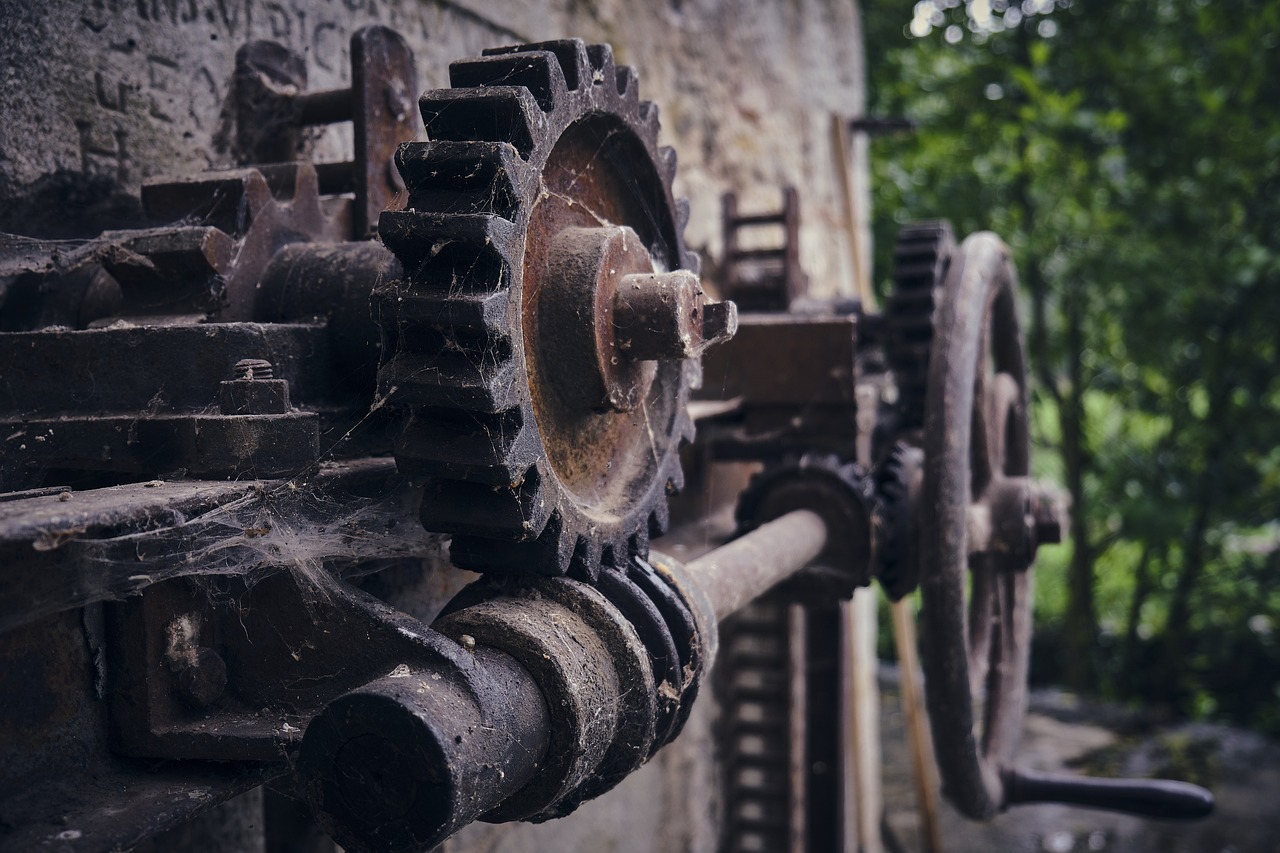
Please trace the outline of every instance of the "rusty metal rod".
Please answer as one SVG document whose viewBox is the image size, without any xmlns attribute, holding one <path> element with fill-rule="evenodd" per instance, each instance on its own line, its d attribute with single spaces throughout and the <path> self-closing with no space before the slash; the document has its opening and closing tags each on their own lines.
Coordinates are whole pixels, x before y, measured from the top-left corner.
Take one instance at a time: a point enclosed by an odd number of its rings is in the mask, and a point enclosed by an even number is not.
<svg viewBox="0 0 1280 853">
<path fill-rule="evenodd" d="M 298 110 L 298 123 L 304 126 L 325 125 L 353 120 L 353 89 L 349 88 L 300 94 L 295 96 Z"/>
<path fill-rule="evenodd" d="M 818 514 L 808 510 L 795 510 L 770 522 L 747 534 L 690 562 L 686 567 L 687 576 L 702 588 L 713 605 L 716 619 L 723 620 L 780 582 L 809 564 L 825 547 L 828 535 L 826 524 Z"/>
<path fill-rule="evenodd" d="M 939 785 L 936 766 L 933 762 L 933 745 L 926 714 L 919 676 L 920 672 L 913 605 L 910 597 L 905 597 L 891 605 L 895 640 L 901 672 L 901 703 L 903 708 L 921 826 L 921 845 L 925 853 L 940 853 L 943 849 L 938 813 Z"/>
</svg>

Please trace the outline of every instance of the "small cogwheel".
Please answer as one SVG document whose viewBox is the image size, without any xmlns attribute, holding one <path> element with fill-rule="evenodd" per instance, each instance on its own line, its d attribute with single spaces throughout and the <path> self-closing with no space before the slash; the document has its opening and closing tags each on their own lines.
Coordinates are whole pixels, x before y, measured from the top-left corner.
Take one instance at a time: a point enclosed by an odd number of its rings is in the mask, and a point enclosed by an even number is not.
<svg viewBox="0 0 1280 853">
<path fill-rule="evenodd" d="M 805 509 L 816 513 L 823 519 L 829 532 L 827 546 L 810 567 L 785 586 L 799 598 L 829 601 L 833 596 L 848 598 L 858 586 L 867 586 L 871 582 L 872 522 L 874 503 L 873 483 L 860 466 L 830 454 L 811 453 L 783 459 L 768 466 L 752 478 L 738 499 L 735 516 L 740 530 L 746 532 L 794 510 Z"/>
</svg>

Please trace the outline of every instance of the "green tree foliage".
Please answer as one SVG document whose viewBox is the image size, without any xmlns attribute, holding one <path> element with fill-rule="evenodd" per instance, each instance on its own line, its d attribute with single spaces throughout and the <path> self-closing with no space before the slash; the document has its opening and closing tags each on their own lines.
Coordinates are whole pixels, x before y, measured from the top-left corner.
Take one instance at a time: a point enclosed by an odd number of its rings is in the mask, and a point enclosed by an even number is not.
<svg viewBox="0 0 1280 853">
<path fill-rule="evenodd" d="M 1042 672 L 1082 688 L 1170 703 L 1183 711 L 1223 714 L 1280 732 L 1280 604 L 1280 164 L 1280 1 L 1219 3 L 1187 0 L 923 0 L 914 6 L 868 0 L 864 3 L 873 113 L 912 118 L 919 130 L 873 144 L 878 277 L 886 280 L 894 234 L 906 220 L 946 217 L 962 234 L 988 228 L 1002 235 L 1015 251 L 1028 307 L 1024 323 L 1036 380 L 1033 403 L 1038 473 L 1062 481 L 1074 500 L 1070 547 L 1041 553 L 1038 625 L 1056 654 L 1037 657 Z"/>
</svg>

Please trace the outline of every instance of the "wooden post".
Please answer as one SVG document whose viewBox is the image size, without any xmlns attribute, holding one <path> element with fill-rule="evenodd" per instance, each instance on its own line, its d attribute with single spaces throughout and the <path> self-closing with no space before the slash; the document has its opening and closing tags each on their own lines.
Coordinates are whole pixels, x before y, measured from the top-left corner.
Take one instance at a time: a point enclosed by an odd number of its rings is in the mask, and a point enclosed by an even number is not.
<svg viewBox="0 0 1280 853">
<path fill-rule="evenodd" d="M 873 587 L 856 589 L 852 601 L 842 604 L 841 618 L 845 695 L 843 702 L 847 717 L 846 732 L 851 747 L 845 751 L 846 762 L 852 769 L 844 777 L 852 782 L 852 804 L 846 793 L 846 808 L 853 807 L 856 843 L 850 844 L 850 831 L 846 829 L 846 849 L 863 853 L 883 853 L 880 825 L 883 808 L 882 778 L 876 648 L 878 591 Z M 878 393 L 874 386 L 863 383 L 856 390 L 858 408 L 856 454 L 857 461 L 869 470 L 872 464 L 871 443 Z"/>
<path fill-rule="evenodd" d="M 851 747 L 845 751 L 846 760 L 851 760 L 851 772 L 846 769 L 846 778 L 852 781 L 852 812 L 856 818 L 846 830 L 846 849 L 863 853 L 883 853 L 880 825 L 883 808 L 881 777 L 881 753 L 879 739 L 879 694 L 876 678 L 877 591 L 872 588 L 857 589 L 852 601 L 841 605 L 843 645 L 850 670 L 846 679 L 845 706 L 847 710 L 846 734 Z"/>
<path fill-rule="evenodd" d="M 738 250 L 738 230 L 736 221 L 738 216 L 737 194 L 733 192 L 727 192 L 722 195 L 722 236 L 723 246 L 722 250 L 726 279 L 722 285 L 723 291 L 722 298 L 731 298 L 737 284 L 735 256 Z"/>
<path fill-rule="evenodd" d="M 851 163 L 853 152 L 847 120 L 833 113 L 831 125 L 832 147 L 836 163 L 837 181 L 844 205 L 844 219 L 850 251 L 856 295 L 861 300 L 864 311 L 875 311 L 876 301 L 869 274 L 869 265 L 865 256 L 861 238 L 862 230 L 861 216 L 857 205 L 853 174 Z"/>
<path fill-rule="evenodd" d="M 938 820 L 938 783 L 936 766 L 933 761 L 932 741 L 925 714 L 920 688 L 920 666 L 918 661 L 913 607 L 910 597 L 905 597 L 892 605 L 894 633 L 901 674 L 901 702 L 905 718 L 907 735 L 913 768 L 921 825 L 920 837 L 924 853 L 940 853 L 942 845 Z"/>
</svg>

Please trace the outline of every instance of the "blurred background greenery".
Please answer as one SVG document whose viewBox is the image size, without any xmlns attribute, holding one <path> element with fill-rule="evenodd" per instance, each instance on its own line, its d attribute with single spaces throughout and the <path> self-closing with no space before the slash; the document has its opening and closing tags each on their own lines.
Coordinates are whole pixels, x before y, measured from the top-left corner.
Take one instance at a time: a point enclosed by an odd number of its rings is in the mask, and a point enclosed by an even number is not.
<svg viewBox="0 0 1280 853">
<path fill-rule="evenodd" d="M 1033 411 L 1036 474 L 1059 482 L 1074 502 L 1068 545 L 1042 550 L 1037 570 L 1036 633 L 1032 679 L 1182 715 L 1220 719 L 1280 735 L 1280 321 L 1280 2 L 1185 0 L 923 0 L 914 4 L 864 0 L 871 115 L 911 118 L 916 132 L 878 138 L 872 144 L 877 284 L 888 290 L 893 240 L 904 222 L 946 217 L 960 236 L 989 228 L 1002 236 L 1015 252 L 1024 300 L 1023 326 L 1034 374 Z"/>
</svg>

